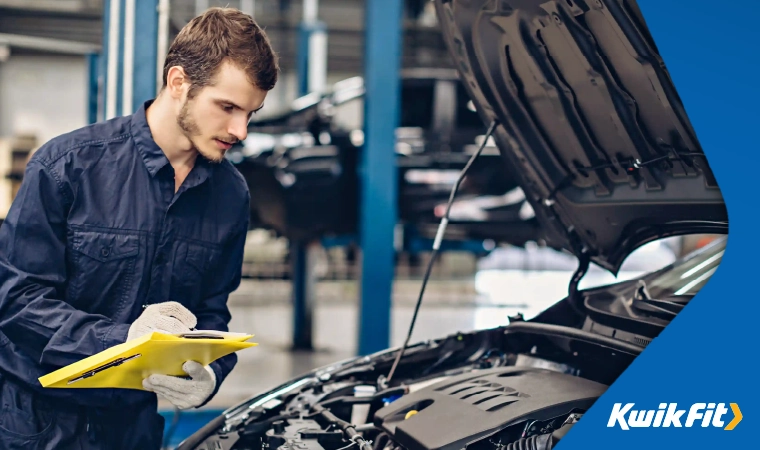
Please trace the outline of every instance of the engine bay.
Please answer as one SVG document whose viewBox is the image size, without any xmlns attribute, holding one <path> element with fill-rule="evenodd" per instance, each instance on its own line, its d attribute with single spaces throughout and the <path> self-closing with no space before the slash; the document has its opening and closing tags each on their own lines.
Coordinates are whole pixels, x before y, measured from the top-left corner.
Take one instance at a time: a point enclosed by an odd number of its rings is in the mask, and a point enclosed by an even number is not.
<svg viewBox="0 0 760 450">
<path fill-rule="evenodd" d="M 451 336 L 410 346 L 405 353 L 394 381 L 389 383 L 386 376 L 395 356 L 393 349 L 373 355 L 350 360 L 312 372 L 231 409 L 181 444 L 179 450 L 546 450 L 553 448 L 641 350 L 614 342 L 610 339 L 570 327 L 522 322 L 504 327 Z M 566 328 L 567 333 L 558 332 L 559 328 Z"/>
<path fill-rule="evenodd" d="M 716 259 L 725 244 L 720 242 L 683 263 L 670 266 L 645 278 L 584 291 L 577 290 L 577 282 L 585 271 L 582 263 L 569 288 L 569 296 L 527 321 L 520 314 L 510 317 L 507 326 L 451 335 L 340 362 L 313 371 L 237 405 L 184 441 L 177 450 L 551 450 L 687 302 L 677 294 L 683 283 L 694 284 L 683 276 Z"/>
<path fill-rule="evenodd" d="M 504 367 L 459 376 L 444 380 L 414 393 L 409 394 L 381 409 L 375 415 L 375 423 L 401 447 L 410 450 L 454 450 L 478 443 L 484 439 L 508 442 L 554 431 L 564 424 L 570 414 L 588 409 L 607 387 L 596 382 L 545 369 Z"/>
</svg>

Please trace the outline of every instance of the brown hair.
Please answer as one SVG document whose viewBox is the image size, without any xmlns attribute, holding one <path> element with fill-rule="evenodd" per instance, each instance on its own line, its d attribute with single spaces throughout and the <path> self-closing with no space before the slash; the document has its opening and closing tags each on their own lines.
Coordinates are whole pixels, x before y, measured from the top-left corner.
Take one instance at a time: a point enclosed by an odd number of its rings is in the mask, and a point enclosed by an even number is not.
<svg viewBox="0 0 760 450">
<path fill-rule="evenodd" d="M 245 71 L 250 82 L 261 90 L 272 90 L 277 81 L 279 68 L 277 56 L 274 52 L 267 36 L 251 16 L 233 8 L 211 8 L 193 19 L 181 29 L 171 45 L 164 63 L 163 74 L 163 86 L 166 87 L 169 68 L 181 65 L 192 84 L 187 97 L 192 98 L 199 89 L 210 84 L 224 60 L 228 59 L 239 68 Z"/>
</svg>

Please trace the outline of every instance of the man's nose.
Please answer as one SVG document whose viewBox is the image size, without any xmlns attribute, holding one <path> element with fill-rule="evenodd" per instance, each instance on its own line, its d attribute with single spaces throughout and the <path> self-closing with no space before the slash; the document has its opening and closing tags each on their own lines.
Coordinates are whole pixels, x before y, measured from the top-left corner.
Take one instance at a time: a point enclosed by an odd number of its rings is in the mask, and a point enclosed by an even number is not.
<svg viewBox="0 0 760 450">
<path fill-rule="evenodd" d="M 231 123 L 228 132 L 235 137 L 240 141 L 246 140 L 247 134 L 247 129 L 248 123 L 247 118 L 243 117 L 244 118 L 235 118 Z"/>
</svg>

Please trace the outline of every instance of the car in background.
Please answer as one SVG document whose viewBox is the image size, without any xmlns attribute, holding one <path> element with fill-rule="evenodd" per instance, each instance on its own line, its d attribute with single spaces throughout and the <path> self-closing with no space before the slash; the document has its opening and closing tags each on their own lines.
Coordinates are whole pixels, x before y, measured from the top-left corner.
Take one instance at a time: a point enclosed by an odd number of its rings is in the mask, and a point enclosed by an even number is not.
<svg viewBox="0 0 760 450">
<path fill-rule="evenodd" d="M 328 92 L 308 94 L 295 100 L 288 110 L 251 123 L 248 138 L 229 152 L 227 157 L 245 177 L 252 193 L 251 212 L 251 228 L 271 228 L 288 239 L 306 241 L 328 236 L 353 235 L 357 233 L 363 144 L 363 78 L 355 77 L 336 83 Z M 482 141 L 485 129 L 455 71 L 431 69 L 406 69 L 401 74 L 401 113 L 395 149 L 397 168 L 399 223 L 413 235 L 432 239 L 443 213 L 451 188 L 473 152 Z M 518 245 L 541 238 L 529 204 L 512 176 L 505 176 L 504 161 L 491 141 L 465 178 L 451 213 L 447 239 L 488 239 Z"/>
<path fill-rule="evenodd" d="M 727 244 L 728 218 L 724 200 L 686 112 L 635 0 L 584 2 L 534 0 L 495 2 L 488 0 L 434 0 L 447 46 L 483 124 L 494 124 L 494 141 L 515 176 L 551 245 L 573 255 L 577 264 L 564 296 L 530 320 L 516 314 L 503 326 L 446 336 L 380 352 L 343 361 L 310 372 L 230 408 L 181 444 L 179 449 L 287 449 L 338 450 L 356 447 L 361 450 L 551 450 L 631 363 L 693 299 L 718 268 Z M 578 288 L 592 263 L 615 275 L 632 252 L 648 243 L 674 236 L 706 234 L 724 235 L 662 269 L 623 282 L 587 289 Z"/>
</svg>

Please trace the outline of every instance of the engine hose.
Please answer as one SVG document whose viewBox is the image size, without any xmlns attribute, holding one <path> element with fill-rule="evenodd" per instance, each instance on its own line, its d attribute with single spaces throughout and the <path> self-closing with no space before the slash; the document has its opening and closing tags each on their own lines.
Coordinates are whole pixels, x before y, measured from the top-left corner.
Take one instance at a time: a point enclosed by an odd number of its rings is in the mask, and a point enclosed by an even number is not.
<svg viewBox="0 0 760 450">
<path fill-rule="evenodd" d="M 319 403 L 321 406 L 326 408 L 336 404 L 346 404 L 350 405 L 359 404 L 370 404 L 383 399 L 384 398 L 399 395 L 404 395 L 409 393 L 408 387 L 404 386 L 395 387 L 386 389 L 367 397 L 343 396 L 330 399 Z"/>
<path fill-rule="evenodd" d="M 355 429 L 352 424 L 349 423 L 340 419 L 327 409 L 318 404 L 313 407 L 314 413 L 321 415 L 326 421 L 334 424 L 342 429 L 348 439 L 354 442 L 358 445 L 360 450 L 373 450 L 372 445 L 363 438 Z"/>
<path fill-rule="evenodd" d="M 298 413 L 291 412 L 269 418 L 269 419 L 259 422 L 254 422 L 248 423 L 248 421 L 244 422 L 239 428 L 240 435 L 253 435 L 265 432 L 267 430 L 276 422 L 298 417 Z"/>
<path fill-rule="evenodd" d="M 534 435 L 527 438 L 522 438 L 518 440 L 500 448 L 500 450 L 551 450 L 553 443 L 552 434 L 543 434 L 539 435 Z"/>
<path fill-rule="evenodd" d="M 373 447 L 373 450 L 383 450 L 388 443 L 389 441 L 390 436 L 386 433 L 382 432 L 384 433 L 379 434 L 375 440 Z"/>
</svg>

